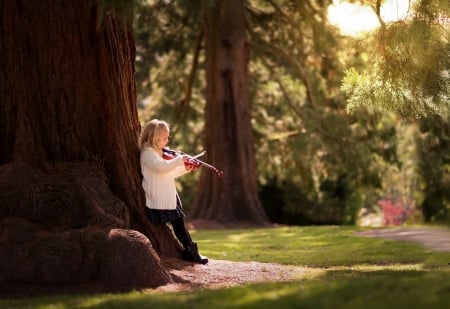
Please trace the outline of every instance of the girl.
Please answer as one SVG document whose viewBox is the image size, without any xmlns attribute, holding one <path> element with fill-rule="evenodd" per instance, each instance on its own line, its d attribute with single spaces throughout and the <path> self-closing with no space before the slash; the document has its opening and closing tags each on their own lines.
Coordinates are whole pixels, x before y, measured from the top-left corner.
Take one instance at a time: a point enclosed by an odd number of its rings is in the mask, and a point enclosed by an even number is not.
<svg viewBox="0 0 450 309">
<path fill-rule="evenodd" d="M 163 148 L 168 144 L 170 131 L 169 126 L 166 122 L 157 119 L 153 119 L 144 126 L 139 139 L 139 146 L 141 153 L 140 158 L 141 170 L 143 177 L 142 185 L 145 192 L 148 219 L 152 222 L 158 224 L 165 224 L 170 222 L 177 238 L 184 247 L 183 259 L 203 264 L 207 263 L 208 259 L 200 255 L 198 251 L 197 244 L 193 242 L 185 225 L 184 219 L 185 215 L 182 209 L 181 201 L 176 190 L 175 178 L 198 168 L 198 166 L 189 164 L 190 156 L 186 155 L 180 155 L 169 160 L 163 159 Z"/>
</svg>

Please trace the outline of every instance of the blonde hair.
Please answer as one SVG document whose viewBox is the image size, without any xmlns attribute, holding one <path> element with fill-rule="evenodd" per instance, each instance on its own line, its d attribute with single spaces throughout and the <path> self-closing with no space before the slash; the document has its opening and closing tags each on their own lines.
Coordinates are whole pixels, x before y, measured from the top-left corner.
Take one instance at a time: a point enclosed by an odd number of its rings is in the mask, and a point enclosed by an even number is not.
<svg viewBox="0 0 450 309">
<path fill-rule="evenodd" d="M 169 132 L 169 126 L 167 122 L 160 120 L 156 119 L 152 119 L 152 120 L 146 123 L 143 128 L 140 135 L 138 143 L 140 151 L 142 151 L 144 147 L 149 146 L 156 149 L 157 141 L 163 131 Z"/>
</svg>

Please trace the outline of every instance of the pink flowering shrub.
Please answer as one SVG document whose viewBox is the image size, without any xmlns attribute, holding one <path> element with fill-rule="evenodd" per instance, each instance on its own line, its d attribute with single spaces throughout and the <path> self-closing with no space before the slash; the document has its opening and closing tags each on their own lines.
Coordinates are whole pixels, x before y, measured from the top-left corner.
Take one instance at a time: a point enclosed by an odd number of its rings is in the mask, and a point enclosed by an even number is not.
<svg viewBox="0 0 450 309">
<path fill-rule="evenodd" d="M 406 202 L 400 200 L 396 200 L 390 198 L 378 201 L 378 205 L 381 207 L 384 217 L 384 225 L 400 225 L 404 223 L 408 218 L 410 216 L 414 213 L 415 209 L 414 201 Z"/>
</svg>

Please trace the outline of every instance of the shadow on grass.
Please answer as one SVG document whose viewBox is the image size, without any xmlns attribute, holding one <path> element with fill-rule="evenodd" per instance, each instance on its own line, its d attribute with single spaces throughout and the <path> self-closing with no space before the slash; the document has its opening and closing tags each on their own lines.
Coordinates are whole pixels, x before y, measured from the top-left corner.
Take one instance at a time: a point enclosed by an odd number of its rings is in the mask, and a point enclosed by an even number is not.
<svg viewBox="0 0 450 309">
<path fill-rule="evenodd" d="M 416 270 L 394 270 L 358 271 L 350 269 L 342 270 L 328 270 L 314 279 L 296 282 L 255 284 L 227 289 L 213 290 L 202 290 L 185 293 L 150 293 L 135 292 L 124 294 L 108 294 L 85 296 L 78 298 L 66 298 L 62 296 L 39 299 L 39 308 L 88 308 L 92 309 L 115 308 L 234 308 L 346 308 L 447 308 L 450 301 L 450 271 L 435 272 Z M 34 308 L 33 306 L 22 301 L 19 306 L 14 306 L 14 302 L 4 303 L 9 308 Z"/>
<path fill-rule="evenodd" d="M 347 271 L 329 271 L 323 276 L 314 280 L 292 283 L 282 283 L 256 284 L 243 287 L 219 290 L 205 290 L 189 294 L 183 293 L 178 293 L 161 297 L 154 295 L 135 295 L 130 299 L 122 299 L 110 300 L 87 308 L 97 309 L 106 308 L 244 308 L 447 308 L 450 301 L 450 273 L 440 272 L 406 271 L 374 271 L 368 277 L 366 273 Z"/>
</svg>

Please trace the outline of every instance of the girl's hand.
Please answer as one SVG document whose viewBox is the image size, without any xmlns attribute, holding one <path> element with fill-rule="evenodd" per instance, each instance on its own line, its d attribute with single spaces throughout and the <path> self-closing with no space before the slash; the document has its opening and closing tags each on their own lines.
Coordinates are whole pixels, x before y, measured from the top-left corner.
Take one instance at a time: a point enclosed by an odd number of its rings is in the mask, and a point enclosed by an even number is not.
<svg viewBox="0 0 450 309">
<path fill-rule="evenodd" d="M 183 155 L 183 160 L 186 170 L 191 171 L 195 170 L 199 168 L 199 164 L 193 160 L 191 159 L 193 158 L 187 155 Z"/>
</svg>

